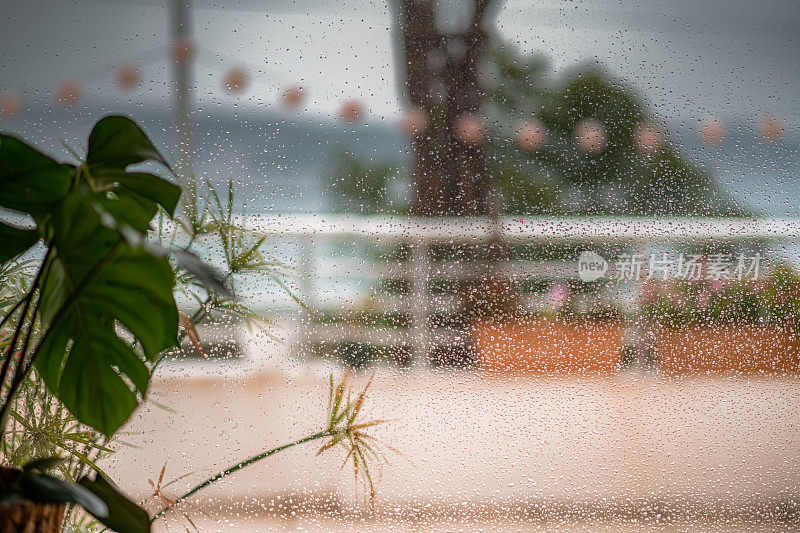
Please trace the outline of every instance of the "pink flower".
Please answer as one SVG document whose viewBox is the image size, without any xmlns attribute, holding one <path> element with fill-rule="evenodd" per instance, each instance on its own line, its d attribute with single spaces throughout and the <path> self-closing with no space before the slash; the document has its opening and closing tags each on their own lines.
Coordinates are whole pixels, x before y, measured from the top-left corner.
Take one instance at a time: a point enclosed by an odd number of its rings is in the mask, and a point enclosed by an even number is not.
<svg viewBox="0 0 800 533">
<path fill-rule="evenodd" d="M 553 309 L 560 309 L 566 304 L 570 296 L 570 289 L 568 285 L 562 282 L 556 282 L 551 286 L 547 297 L 548 305 Z"/>
<path fill-rule="evenodd" d="M 641 289 L 639 295 L 639 300 L 642 305 L 647 305 L 657 300 L 665 291 L 665 287 L 663 283 L 652 280 L 647 280 L 641 285 Z"/>
<path fill-rule="evenodd" d="M 714 293 L 718 293 L 722 292 L 725 287 L 725 284 L 720 280 L 714 280 L 712 279 L 709 283 L 710 290 Z"/>
<path fill-rule="evenodd" d="M 699 309 L 703 310 L 707 309 L 711 301 L 711 292 L 706 289 L 702 289 L 698 294 L 697 303 Z"/>
</svg>

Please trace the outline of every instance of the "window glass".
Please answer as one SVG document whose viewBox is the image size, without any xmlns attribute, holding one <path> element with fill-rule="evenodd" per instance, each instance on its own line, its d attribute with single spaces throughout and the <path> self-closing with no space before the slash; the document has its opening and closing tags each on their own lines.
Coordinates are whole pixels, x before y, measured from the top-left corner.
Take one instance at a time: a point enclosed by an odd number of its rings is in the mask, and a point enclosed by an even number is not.
<svg viewBox="0 0 800 533">
<path fill-rule="evenodd" d="M 0 457 L 9 468 L 56 453 L 65 460 L 51 475 L 73 481 L 97 468 L 149 514 L 155 531 L 510 531 L 791 530 L 797 527 L 800 484 L 800 209 L 799 162 L 800 8 L 791 2 L 583 1 L 418 0 L 289 2 L 171 0 L 79 1 L 67 2 L 8 1 L 0 17 L 0 221 L 45 227 L 57 218 L 78 247 L 78 219 L 25 211 L 17 206 L 44 198 L 34 182 L 9 190 L 26 169 L 9 147 L 14 136 L 73 169 L 65 190 L 85 192 L 99 221 L 90 241 L 105 231 L 169 264 L 167 346 L 152 356 L 134 321 L 147 322 L 156 276 L 141 274 L 135 261 L 117 272 L 91 311 L 136 356 L 142 382 L 102 344 L 91 355 L 109 374 L 88 365 L 71 377 L 67 362 L 80 337 L 69 337 L 49 371 L 37 361 L 11 405 Z M 162 183 L 135 181 L 85 160 L 91 127 L 107 115 L 122 115 L 137 124 L 170 166 L 137 155 L 128 172 L 160 176 L 183 191 L 173 215 L 155 205 L 146 240 L 131 241 L 125 190 L 155 201 Z M 29 291 L 42 306 L 58 302 L 58 289 L 35 272 L 51 258 L 46 234 L 23 256 L 8 255 L 13 234 L 0 247 L 3 357 L 12 362 L 19 299 Z M 117 432 L 104 432 L 80 411 L 109 380 L 122 383 L 133 402 Z M 70 504 L 63 531 L 101 531 L 91 515 Z M 32 318 L 31 355 L 56 319 L 45 314 Z M 133 290 L 141 306 L 126 306 L 111 286 Z M 96 273 L 107 267 L 86 255 L 77 271 Z M 134 137 L 123 137 L 119 150 L 139 151 Z M 71 398 L 58 393 L 72 381 L 83 384 Z"/>
</svg>

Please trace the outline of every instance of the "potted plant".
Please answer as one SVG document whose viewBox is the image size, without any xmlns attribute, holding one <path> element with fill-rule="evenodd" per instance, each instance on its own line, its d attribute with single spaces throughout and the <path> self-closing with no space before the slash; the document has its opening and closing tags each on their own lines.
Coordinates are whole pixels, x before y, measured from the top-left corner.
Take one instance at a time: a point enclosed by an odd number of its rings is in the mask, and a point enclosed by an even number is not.
<svg viewBox="0 0 800 533">
<path fill-rule="evenodd" d="M 800 336 L 798 332 L 798 318 L 800 314 L 800 277 L 790 266 L 780 265 L 755 280 L 675 280 L 650 286 L 647 292 L 643 311 L 651 325 L 651 342 L 661 371 L 669 375 L 698 374 L 706 373 L 746 375 L 796 373 L 800 372 Z"/>
<path fill-rule="evenodd" d="M 179 313 L 173 296 L 175 281 L 168 250 L 147 239 L 153 218 L 160 209 L 171 217 L 178 203 L 181 188 L 154 174 L 129 170 L 131 165 L 151 161 L 169 166 L 144 133 L 130 118 L 111 115 L 100 120 L 90 133 L 86 155 L 75 164 L 58 162 L 15 137 L 0 134 L 0 207 L 4 216 L 0 228 L 0 265 L 24 255 L 35 273 L 18 298 L 5 299 L 0 324 L 2 355 L 0 367 L 0 420 L 4 435 L 20 389 L 35 371 L 59 405 L 64 406 L 77 421 L 108 437 L 114 435 L 146 395 L 154 363 L 164 350 L 177 346 Z M 58 465 L 58 458 L 39 458 L 18 469 L 3 467 L 0 479 L 1 530 L 59 531 L 65 503 L 78 504 L 112 530 L 121 531 L 149 531 L 150 520 L 146 512 L 129 500 L 104 476 L 88 474 L 75 482 L 49 474 Z M 224 290 L 197 259 L 184 252 L 175 258 L 216 290 Z"/>
<path fill-rule="evenodd" d="M 374 438 L 365 431 L 379 422 L 358 419 L 367 389 L 353 400 L 344 381 L 331 389 L 327 422 L 321 431 L 246 459 L 203 481 L 152 516 L 120 492 L 95 463 L 109 441 L 145 397 L 151 376 L 168 351 L 186 336 L 202 352 L 195 324 L 227 317 L 258 324 L 263 320 L 229 290 L 235 274 L 268 270 L 272 277 L 279 275 L 277 267 L 258 250 L 263 242 L 234 225 L 232 187 L 225 208 L 210 184 L 206 205 L 200 205 L 193 185 L 184 204 L 185 215 L 166 232 L 163 217 L 173 217 L 182 190 L 157 175 L 129 170 L 128 166 L 146 161 L 168 165 L 139 127 L 126 117 L 110 116 L 98 121 L 90 135 L 86 157 L 77 164 L 58 163 L 17 138 L 0 135 L 0 262 L 0 419 L 2 426 L 0 473 L 0 531 L 61 531 L 66 506 L 80 506 L 107 527 L 120 532 L 148 532 L 152 522 L 207 485 L 285 449 L 317 440 L 329 439 L 320 451 L 344 446 L 358 476 L 372 486 L 367 461 L 378 454 Z M 216 236 L 224 255 L 226 270 L 221 274 L 211 269 L 190 251 L 194 242 Z M 173 294 L 182 293 L 198 304 L 190 316 L 178 311 Z M 55 450 L 66 452 L 71 466 L 57 457 L 45 457 Z"/>
<path fill-rule="evenodd" d="M 563 374 L 606 375 L 617 372 L 620 368 L 626 335 L 626 325 L 619 310 L 591 287 L 557 281 L 549 285 L 539 299 L 538 309 L 524 311 L 518 306 L 503 305 L 501 312 L 483 313 L 473 326 L 473 346 L 476 365 L 482 371 L 504 374 L 552 375 Z M 497 298 L 491 296 L 485 299 L 491 301 L 509 300 L 501 296 Z M 485 294 L 493 294 L 491 287 Z"/>
</svg>

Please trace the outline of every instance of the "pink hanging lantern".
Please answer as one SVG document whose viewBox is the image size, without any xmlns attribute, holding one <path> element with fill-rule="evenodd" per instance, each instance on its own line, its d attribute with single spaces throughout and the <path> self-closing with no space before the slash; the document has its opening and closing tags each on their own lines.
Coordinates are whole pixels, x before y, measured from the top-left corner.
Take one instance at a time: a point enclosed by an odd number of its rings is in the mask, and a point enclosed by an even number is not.
<svg viewBox="0 0 800 533">
<path fill-rule="evenodd" d="M 247 70 L 241 67 L 235 67 L 228 70 L 225 75 L 224 82 L 224 87 L 227 92 L 232 94 L 235 93 L 242 93 L 246 88 L 249 80 L 249 76 Z"/>
<path fill-rule="evenodd" d="M 192 60 L 194 53 L 194 43 L 189 39 L 185 37 L 180 37 L 171 43 L 170 47 L 173 61 L 180 64 L 184 64 L 188 63 Z"/>
<path fill-rule="evenodd" d="M 634 142 L 637 148 L 644 153 L 651 155 L 655 153 L 661 148 L 663 141 L 661 133 L 654 125 L 647 123 L 640 123 L 635 126 L 633 133 Z"/>
<path fill-rule="evenodd" d="M 529 152 L 536 152 L 543 146 L 547 137 L 545 126 L 539 121 L 534 119 L 516 124 L 514 135 L 516 144 L 523 150 Z"/>
<path fill-rule="evenodd" d="M 292 85 L 284 89 L 281 96 L 284 106 L 289 109 L 295 109 L 300 107 L 304 102 L 306 95 L 305 89 L 299 85 Z"/>
<path fill-rule="evenodd" d="M 119 88 L 125 91 L 130 91 L 136 89 L 140 85 L 141 79 L 140 71 L 136 65 L 132 64 L 129 64 L 119 67 L 116 73 L 116 82 Z"/>
<path fill-rule="evenodd" d="M 357 99 L 351 99 L 346 101 L 341 105 L 340 112 L 340 118 L 344 121 L 351 123 L 363 122 L 367 113 L 365 106 Z"/>
<path fill-rule="evenodd" d="M 421 135 L 427 130 L 428 124 L 428 113 L 422 108 L 416 106 L 405 110 L 402 115 L 401 120 L 401 126 L 403 130 L 408 137 L 416 137 Z"/>
<path fill-rule="evenodd" d="M 9 91 L 6 91 L 0 94 L 0 118 L 6 120 L 10 120 L 14 118 L 18 112 L 20 107 L 20 100 L 17 95 Z"/>
<path fill-rule="evenodd" d="M 79 100 L 82 89 L 80 83 L 74 79 L 69 79 L 62 82 L 57 89 L 56 98 L 58 103 L 67 108 L 73 106 Z"/>
<path fill-rule="evenodd" d="M 716 117 L 710 116 L 702 120 L 700 124 L 700 135 L 703 142 L 708 145 L 714 147 L 718 147 L 723 143 L 725 136 L 725 131 L 719 120 Z"/>
<path fill-rule="evenodd" d="M 576 145 L 580 151 L 587 154 L 594 155 L 601 153 L 606 148 L 607 140 L 607 136 L 602 124 L 597 119 L 585 119 L 578 123 L 574 131 Z"/>
<path fill-rule="evenodd" d="M 482 118 L 476 114 L 466 114 L 461 116 L 456 120 L 454 132 L 457 140 L 462 144 L 469 146 L 480 144 L 485 140 L 485 127 Z"/>
<path fill-rule="evenodd" d="M 778 117 L 772 115 L 768 115 L 761 118 L 759 125 L 759 133 L 766 139 L 770 141 L 778 141 L 783 136 L 784 130 L 782 122 Z"/>
</svg>

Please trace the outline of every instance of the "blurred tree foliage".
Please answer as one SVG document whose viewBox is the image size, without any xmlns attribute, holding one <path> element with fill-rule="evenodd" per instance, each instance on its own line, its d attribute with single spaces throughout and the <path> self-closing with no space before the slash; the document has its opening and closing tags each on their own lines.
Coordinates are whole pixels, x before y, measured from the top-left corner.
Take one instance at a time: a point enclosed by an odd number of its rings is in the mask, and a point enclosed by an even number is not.
<svg viewBox="0 0 800 533">
<path fill-rule="evenodd" d="M 365 160 L 348 151 L 335 154 L 332 159 L 332 172 L 329 191 L 333 210 L 343 212 L 369 214 L 382 213 L 404 213 L 407 207 L 405 199 L 396 194 L 392 196 L 393 182 L 406 180 L 401 175 L 401 163 L 393 161 L 373 161 Z"/>
<path fill-rule="evenodd" d="M 504 213 L 511 215 L 742 216 L 751 214 L 722 189 L 710 173 L 695 163 L 670 140 L 665 124 L 648 109 L 645 103 L 631 87 L 611 76 L 597 64 L 584 65 L 553 78 L 548 60 L 542 55 L 523 56 L 510 44 L 492 46 L 489 55 L 490 73 L 485 76 L 487 98 L 484 106 L 488 132 L 487 147 L 488 161 L 493 187 L 502 194 Z M 402 170 L 405 162 L 364 160 L 349 152 L 334 156 L 331 178 L 332 205 L 336 211 L 367 213 L 405 213 L 410 202 L 393 183 L 399 181 L 405 184 L 409 179 Z M 607 136 L 605 149 L 595 154 L 581 152 L 575 141 L 575 127 L 586 118 L 600 121 Z M 546 141 L 537 151 L 524 151 L 515 143 L 514 134 L 517 123 L 537 119 L 546 129 Z M 634 132 L 637 124 L 651 123 L 662 132 L 663 140 L 658 150 L 650 155 L 636 147 Z"/>
</svg>

